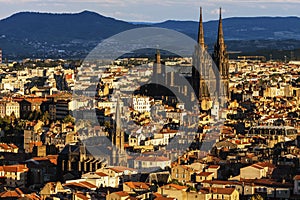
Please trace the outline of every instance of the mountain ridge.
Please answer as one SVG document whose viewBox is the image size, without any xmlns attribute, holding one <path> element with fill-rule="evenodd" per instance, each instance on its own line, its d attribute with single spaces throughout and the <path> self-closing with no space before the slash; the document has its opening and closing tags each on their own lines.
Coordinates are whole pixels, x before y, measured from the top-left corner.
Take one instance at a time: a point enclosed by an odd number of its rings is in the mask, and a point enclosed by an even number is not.
<svg viewBox="0 0 300 200">
<path fill-rule="evenodd" d="M 78 13 L 55 13 L 33 12 L 19 12 L 0 20 L 0 48 L 2 48 L 5 56 L 9 57 L 49 57 L 55 55 L 63 57 L 71 55 L 75 57 L 83 57 L 102 40 L 120 32 L 135 28 L 144 27 L 158 27 L 176 30 L 196 39 L 198 30 L 198 22 L 190 20 L 168 20 L 158 23 L 142 23 L 128 22 L 108 17 L 92 11 L 85 10 Z M 263 16 L 259 17 L 232 17 L 223 19 L 224 36 L 230 50 L 234 51 L 239 50 L 243 51 L 250 48 L 253 50 L 257 49 L 270 48 L 293 49 L 300 48 L 300 18 L 296 16 L 284 17 L 272 17 Z M 217 32 L 218 20 L 204 22 L 205 41 L 211 47 L 215 41 Z M 262 41 L 268 40 L 268 42 L 257 43 L 255 47 L 250 41 L 257 40 Z M 275 46 L 273 41 L 279 42 Z M 297 42 L 290 42 L 292 40 Z"/>
</svg>

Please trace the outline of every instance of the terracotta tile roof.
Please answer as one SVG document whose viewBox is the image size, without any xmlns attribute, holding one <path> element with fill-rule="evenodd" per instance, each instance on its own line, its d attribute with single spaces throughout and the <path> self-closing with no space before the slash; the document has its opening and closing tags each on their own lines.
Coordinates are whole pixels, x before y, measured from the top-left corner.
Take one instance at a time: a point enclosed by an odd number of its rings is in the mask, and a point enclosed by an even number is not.
<svg viewBox="0 0 300 200">
<path fill-rule="evenodd" d="M 88 182 L 84 181 L 78 183 L 76 182 L 72 182 L 64 184 L 62 185 L 68 187 L 73 187 L 71 186 L 76 187 L 77 187 L 89 189 L 94 189 L 98 188 L 94 185 Z"/>
<path fill-rule="evenodd" d="M 204 188 L 202 189 L 206 191 L 206 192 L 208 191 L 210 193 L 217 194 L 221 194 L 230 195 L 236 190 L 233 188 L 216 188 L 212 187 L 214 188 Z"/>
<path fill-rule="evenodd" d="M 176 198 L 168 197 L 158 197 L 153 200 L 176 200 Z"/>
<path fill-rule="evenodd" d="M 19 194 L 14 190 L 12 191 L 5 191 L 1 193 L 0 194 L 0 198 L 18 198 L 22 196 Z"/>
<path fill-rule="evenodd" d="M 294 180 L 300 180 L 300 175 L 296 175 L 294 178 Z"/>
<path fill-rule="evenodd" d="M 118 173 L 126 171 L 126 170 L 131 171 L 138 171 L 135 169 L 121 166 L 112 166 L 114 167 L 110 167 L 108 168 Z"/>
<path fill-rule="evenodd" d="M 152 194 L 156 197 L 163 197 L 163 195 L 159 193 L 156 192 Z"/>
<path fill-rule="evenodd" d="M 89 198 L 81 192 L 79 192 L 75 194 L 77 198 L 79 198 L 85 200 L 89 200 Z"/>
<path fill-rule="evenodd" d="M 211 165 L 207 168 L 212 169 L 216 169 L 220 168 L 220 165 Z"/>
<path fill-rule="evenodd" d="M 187 187 L 186 186 L 182 186 L 175 184 L 171 184 L 173 183 L 169 184 L 168 184 L 161 187 L 162 188 L 173 188 L 179 190 L 187 189 Z"/>
<path fill-rule="evenodd" d="M 257 169 L 263 169 L 265 168 L 261 166 L 256 164 L 254 164 L 250 166 L 253 167 Z"/>
<path fill-rule="evenodd" d="M 103 177 L 108 176 L 108 175 L 102 172 L 97 172 L 94 174 L 98 174 L 96 175 Z"/>
<path fill-rule="evenodd" d="M 139 200 L 135 197 L 130 196 L 125 199 L 127 200 Z"/>
<path fill-rule="evenodd" d="M 58 155 L 47 155 L 47 158 L 49 158 L 50 162 L 56 165 L 57 165 Z"/>
<path fill-rule="evenodd" d="M 263 167 L 275 168 L 276 167 L 272 164 L 268 162 L 260 162 L 255 164 Z"/>
<path fill-rule="evenodd" d="M 27 194 L 24 196 L 32 200 L 41 200 L 41 198 L 35 193 L 31 193 L 33 194 Z"/>
<path fill-rule="evenodd" d="M 132 189 L 149 189 L 149 185 L 145 184 L 147 183 L 139 182 L 127 182 L 123 183 L 125 184 Z"/>
<path fill-rule="evenodd" d="M 214 173 L 212 172 L 201 172 L 196 175 L 201 176 L 202 176 L 206 177 L 211 175 Z"/>
<path fill-rule="evenodd" d="M 6 172 L 28 172 L 29 170 L 26 165 L 19 164 L 17 165 L 13 165 L 1 166 L 3 167 L 3 171 Z"/>
<path fill-rule="evenodd" d="M 126 192 L 124 191 L 120 191 L 118 192 L 114 192 L 114 194 L 116 194 L 121 197 L 125 197 L 130 195 Z"/>
<path fill-rule="evenodd" d="M 23 196 L 21 195 L 25 194 L 18 188 L 14 189 L 16 190 L 8 190 L 1 193 L 0 194 L 0 198 L 18 198 Z"/>
</svg>

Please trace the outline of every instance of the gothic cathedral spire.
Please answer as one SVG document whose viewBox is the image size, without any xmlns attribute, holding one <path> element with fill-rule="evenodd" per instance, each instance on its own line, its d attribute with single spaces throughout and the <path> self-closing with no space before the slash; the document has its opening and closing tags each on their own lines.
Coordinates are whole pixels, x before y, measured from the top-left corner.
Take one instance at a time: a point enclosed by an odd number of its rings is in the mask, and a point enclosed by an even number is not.
<svg viewBox="0 0 300 200">
<path fill-rule="evenodd" d="M 200 17 L 199 22 L 198 37 L 198 43 L 200 46 L 200 47 L 204 49 L 205 48 L 204 37 L 203 25 L 202 12 L 202 7 L 200 7 Z"/>
<path fill-rule="evenodd" d="M 127 159 L 124 147 L 124 132 L 122 129 L 121 124 L 122 126 L 121 116 L 121 112 L 120 97 L 118 96 L 116 107 L 115 115 L 115 119 L 114 130 L 112 140 L 113 149 L 112 156 L 112 165 L 117 165 L 126 166 L 127 164 Z"/>
<path fill-rule="evenodd" d="M 220 7 L 219 20 L 218 33 L 217 44 L 222 48 L 226 47 L 225 46 L 224 39 L 223 31 L 222 16 L 222 10 Z"/>
<path fill-rule="evenodd" d="M 214 47 L 213 59 L 215 63 L 218 70 L 219 76 L 217 76 L 217 83 L 216 87 L 217 91 L 217 97 L 221 104 L 221 106 L 225 104 L 229 97 L 229 62 L 225 44 L 224 39 L 223 29 L 222 18 L 222 11 L 220 7 L 220 9 L 219 20 L 217 41 Z"/>
</svg>

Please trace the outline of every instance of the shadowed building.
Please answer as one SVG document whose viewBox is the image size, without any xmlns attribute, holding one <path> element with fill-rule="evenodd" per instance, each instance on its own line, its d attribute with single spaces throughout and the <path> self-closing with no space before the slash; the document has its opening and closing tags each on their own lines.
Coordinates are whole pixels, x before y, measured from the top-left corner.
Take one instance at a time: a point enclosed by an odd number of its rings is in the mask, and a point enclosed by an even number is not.
<svg viewBox="0 0 300 200">
<path fill-rule="evenodd" d="M 225 45 L 224 38 L 222 21 L 221 12 L 220 8 L 220 13 L 217 42 L 214 47 L 214 51 L 211 59 L 210 55 L 207 52 L 207 47 L 204 41 L 204 34 L 202 16 L 202 8 L 200 8 L 200 15 L 198 35 L 198 46 L 196 46 L 194 55 L 193 56 L 192 82 L 193 88 L 200 103 L 201 101 L 201 109 L 206 110 L 211 109 L 212 106 L 209 102 L 209 100 L 216 101 L 221 104 L 221 107 L 225 105 L 229 97 L 229 67 L 228 56 Z M 213 69 L 212 59 L 217 67 Z"/>
<path fill-rule="evenodd" d="M 229 62 L 228 53 L 227 53 L 225 44 L 224 39 L 223 29 L 221 11 L 221 7 L 220 10 L 220 15 L 219 19 L 218 36 L 217 41 L 214 47 L 213 59 L 216 65 L 219 72 L 219 74 L 217 77 L 216 86 L 218 99 L 220 104 L 223 105 L 228 101 L 229 97 Z"/>
</svg>

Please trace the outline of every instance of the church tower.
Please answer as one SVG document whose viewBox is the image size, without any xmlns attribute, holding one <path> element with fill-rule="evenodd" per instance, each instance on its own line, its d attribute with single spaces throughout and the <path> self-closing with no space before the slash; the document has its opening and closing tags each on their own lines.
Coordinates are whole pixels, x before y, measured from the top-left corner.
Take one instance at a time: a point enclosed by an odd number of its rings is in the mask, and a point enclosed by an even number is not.
<svg viewBox="0 0 300 200">
<path fill-rule="evenodd" d="M 199 23 L 198 34 L 198 38 L 197 42 L 198 46 L 196 46 L 193 60 L 192 79 L 193 87 L 199 101 L 207 100 L 210 96 L 209 92 L 208 87 L 210 81 L 209 78 L 210 60 L 208 53 L 206 52 L 207 48 L 204 41 L 203 19 L 202 16 L 202 9 L 200 6 L 200 14 Z"/>
<path fill-rule="evenodd" d="M 155 56 L 155 63 L 154 70 L 154 74 L 157 75 L 162 73 L 161 60 L 161 55 L 159 49 L 157 49 Z"/>
<path fill-rule="evenodd" d="M 217 41 L 214 47 L 213 59 L 219 72 L 219 77 L 217 77 L 216 86 L 217 95 L 220 105 L 224 106 L 228 100 L 229 98 L 229 60 L 225 45 L 223 32 L 222 17 L 221 9 L 220 7 L 219 23 L 218 30 L 218 34 Z"/>
<path fill-rule="evenodd" d="M 121 117 L 121 113 L 120 98 L 118 97 L 116 108 L 115 117 L 114 128 L 112 138 L 112 143 L 113 149 L 112 156 L 112 160 L 111 164 L 114 165 L 127 166 L 127 158 L 126 153 L 124 147 L 124 131 L 123 131 L 121 126 L 122 124 Z"/>
</svg>

